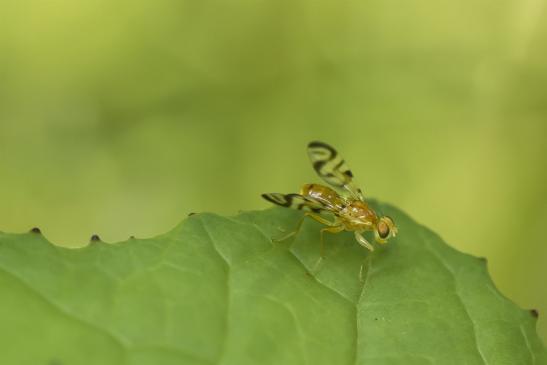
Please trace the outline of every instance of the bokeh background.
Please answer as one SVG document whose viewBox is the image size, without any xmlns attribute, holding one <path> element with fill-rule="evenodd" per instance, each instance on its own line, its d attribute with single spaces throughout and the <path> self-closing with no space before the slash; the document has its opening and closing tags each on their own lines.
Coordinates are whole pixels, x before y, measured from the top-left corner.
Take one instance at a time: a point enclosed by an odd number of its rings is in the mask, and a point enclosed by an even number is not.
<svg viewBox="0 0 547 365">
<path fill-rule="evenodd" d="M 369 1 L 243 1 L 117 0 L 75 1 L 2 0 L 0 8 L 0 230 L 17 233 L 38 225 L 52 242 L 71 247 L 85 245 L 94 232 L 111 243 L 132 235 L 146 237 L 163 233 L 175 226 L 190 212 L 208 211 L 229 214 L 270 206 L 258 196 L 264 192 L 294 192 L 304 182 L 317 181 L 305 155 L 305 145 L 312 139 L 326 140 L 342 151 L 367 195 L 395 204 L 435 231 L 460 250 L 488 258 L 490 271 L 499 289 L 523 307 L 540 309 L 540 334 L 547 339 L 547 8 L 545 0 Z"/>
</svg>

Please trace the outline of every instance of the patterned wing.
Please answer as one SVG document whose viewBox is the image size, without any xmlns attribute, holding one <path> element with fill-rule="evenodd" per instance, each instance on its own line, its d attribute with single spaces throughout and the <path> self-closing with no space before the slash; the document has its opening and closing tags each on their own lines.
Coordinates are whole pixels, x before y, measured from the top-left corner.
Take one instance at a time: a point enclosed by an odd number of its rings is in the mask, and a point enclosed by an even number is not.
<svg viewBox="0 0 547 365">
<path fill-rule="evenodd" d="M 364 200 L 361 189 L 357 188 L 352 182 L 353 174 L 343 159 L 332 146 L 320 141 L 313 141 L 308 144 L 308 154 L 314 169 L 321 178 L 329 184 L 335 187 L 345 189 L 350 192 L 353 197 L 362 200 Z"/>
<path fill-rule="evenodd" d="M 331 211 L 330 207 L 326 206 L 318 201 L 306 197 L 299 194 L 294 194 L 269 193 L 267 194 L 262 194 L 263 198 L 277 205 L 290 208 L 318 213 L 326 211 Z"/>
</svg>

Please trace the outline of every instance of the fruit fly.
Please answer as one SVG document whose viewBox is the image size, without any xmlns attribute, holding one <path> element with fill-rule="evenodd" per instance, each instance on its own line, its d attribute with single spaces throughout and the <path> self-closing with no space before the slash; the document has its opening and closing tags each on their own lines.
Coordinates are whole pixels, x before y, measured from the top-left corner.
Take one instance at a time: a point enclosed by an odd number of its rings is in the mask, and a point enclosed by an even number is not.
<svg viewBox="0 0 547 365">
<path fill-rule="evenodd" d="M 353 175 L 343 159 L 333 147 L 323 142 L 315 141 L 309 143 L 307 149 L 310 160 L 315 171 L 324 181 L 335 188 L 345 190 L 349 195 L 344 197 L 328 186 L 317 184 L 304 184 L 299 193 L 288 194 L 274 193 L 262 194 L 263 198 L 273 203 L 281 206 L 306 211 L 295 230 L 274 241 L 282 241 L 298 233 L 305 218 L 309 217 L 325 225 L 320 232 L 321 254 L 320 261 L 324 256 L 323 233 L 337 233 L 343 231 L 353 231 L 357 242 L 364 247 L 373 252 L 374 248 L 362 234 L 367 231 L 373 231 L 376 242 L 383 244 L 387 242 L 390 237 L 395 237 L 398 231 L 393 220 L 387 216 L 379 216 L 365 201 L 362 191 L 353 184 Z M 324 213 L 334 216 L 330 220 L 320 214 Z"/>
</svg>

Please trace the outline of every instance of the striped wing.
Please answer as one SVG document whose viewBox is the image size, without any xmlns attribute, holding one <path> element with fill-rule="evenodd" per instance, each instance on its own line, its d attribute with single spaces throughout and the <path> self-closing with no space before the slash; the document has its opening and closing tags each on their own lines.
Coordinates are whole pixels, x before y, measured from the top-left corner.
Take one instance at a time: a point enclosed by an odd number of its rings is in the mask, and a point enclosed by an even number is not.
<svg viewBox="0 0 547 365">
<path fill-rule="evenodd" d="M 262 194 L 263 198 L 277 205 L 290 208 L 318 213 L 326 211 L 331 211 L 330 207 L 326 206 L 319 202 L 310 198 L 305 197 L 299 194 L 294 194 L 268 193 L 266 194 Z"/>
<path fill-rule="evenodd" d="M 350 192 L 353 197 L 362 200 L 364 200 L 361 189 L 357 188 L 352 182 L 353 176 L 352 172 L 346 164 L 344 160 L 333 147 L 323 142 L 313 141 L 308 144 L 308 154 L 314 169 L 321 178 L 329 184 L 335 187 L 345 189 Z"/>
</svg>

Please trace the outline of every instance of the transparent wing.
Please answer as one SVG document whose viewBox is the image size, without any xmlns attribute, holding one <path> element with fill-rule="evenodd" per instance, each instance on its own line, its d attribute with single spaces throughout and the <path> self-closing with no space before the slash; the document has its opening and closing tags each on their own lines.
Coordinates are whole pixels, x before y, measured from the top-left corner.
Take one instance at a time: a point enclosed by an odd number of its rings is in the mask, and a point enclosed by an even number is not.
<svg viewBox="0 0 547 365">
<path fill-rule="evenodd" d="M 353 175 L 351 171 L 343 159 L 333 147 L 323 142 L 318 141 L 314 141 L 309 143 L 307 148 L 309 157 L 314 169 L 321 178 L 329 184 L 335 187 L 346 189 L 355 198 L 362 200 L 364 200 L 361 190 L 352 183 Z"/>
<path fill-rule="evenodd" d="M 303 196 L 299 194 L 294 194 L 269 193 L 265 194 L 261 194 L 263 198 L 277 205 L 294 209 L 302 210 L 307 211 L 311 211 L 317 213 L 331 211 L 330 207 L 325 205 L 318 201 Z"/>
</svg>

